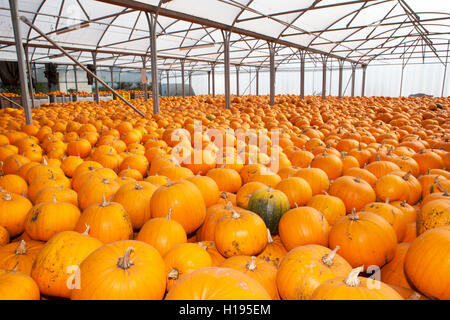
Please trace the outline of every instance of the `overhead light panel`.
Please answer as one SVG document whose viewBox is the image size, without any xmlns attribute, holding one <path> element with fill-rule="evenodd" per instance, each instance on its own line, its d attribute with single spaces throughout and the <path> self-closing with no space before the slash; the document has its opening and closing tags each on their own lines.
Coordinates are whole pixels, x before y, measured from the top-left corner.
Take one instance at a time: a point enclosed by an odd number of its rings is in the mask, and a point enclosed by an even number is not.
<svg viewBox="0 0 450 320">
<path fill-rule="evenodd" d="M 89 22 L 84 22 L 82 23 L 68 27 L 66 27 L 62 28 L 57 31 L 56 32 L 57 35 L 59 35 L 70 32 L 81 29 L 91 26 Z"/>
</svg>

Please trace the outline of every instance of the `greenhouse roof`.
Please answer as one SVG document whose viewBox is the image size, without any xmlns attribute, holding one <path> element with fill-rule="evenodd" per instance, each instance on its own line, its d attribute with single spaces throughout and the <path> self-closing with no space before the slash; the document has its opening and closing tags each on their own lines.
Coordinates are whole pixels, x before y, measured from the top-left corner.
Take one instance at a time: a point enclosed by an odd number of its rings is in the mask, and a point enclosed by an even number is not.
<svg viewBox="0 0 450 320">
<path fill-rule="evenodd" d="M 183 58 L 186 70 L 209 70 L 211 63 L 221 64 L 223 60 L 223 32 L 231 32 L 230 61 L 232 65 L 267 68 L 269 64 L 269 42 L 276 44 L 276 65 L 288 65 L 299 61 L 301 52 L 305 52 L 307 61 L 320 62 L 323 57 L 364 65 L 375 62 L 382 63 L 445 63 L 449 52 L 450 34 L 450 0 L 279 0 L 100 0 L 19 0 L 19 14 L 27 18 L 85 65 L 93 62 L 92 52 L 97 52 L 97 65 L 106 66 L 142 68 L 142 57 L 149 59 L 150 46 L 147 13 L 157 14 L 157 44 L 159 69 L 179 69 Z M 22 24 L 22 36 L 32 62 L 66 64 L 72 63 L 27 25 Z M 0 36 L 0 60 L 17 60 L 8 0 L 0 0 L 0 22 L 2 29 Z"/>
</svg>

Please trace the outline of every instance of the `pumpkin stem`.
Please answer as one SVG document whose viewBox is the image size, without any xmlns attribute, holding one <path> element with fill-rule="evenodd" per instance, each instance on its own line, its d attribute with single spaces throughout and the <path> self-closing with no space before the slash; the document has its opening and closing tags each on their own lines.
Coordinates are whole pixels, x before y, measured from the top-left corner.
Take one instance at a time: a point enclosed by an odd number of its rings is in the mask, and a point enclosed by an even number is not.
<svg viewBox="0 0 450 320">
<path fill-rule="evenodd" d="M 405 300 L 420 300 L 421 296 L 422 295 L 415 291 Z"/>
<path fill-rule="evenodd" d="M 109 202 L 106 200 L 105 195 L 106 194 L 102 193 L 102 203 L 100 205 L 101 207 L 105 207 L 109 205 Z"/>
<path fill-rule="evenodd" d="M 411 170 L 409 170 L 402 178 L 406 181 L 408 181 L 411 175 Z"/>
<path fill-rule="evenodd" d="M 179 271 L 175 268 L 173 268 L 168 274 L 168 278 L 173 280 L 177 280 L 179 277 Z"/>
<path fill-rule="evenodd" d="M 143 190 L 143 186 L 141 184 L 137 183 L 136 182 L 135 189 L 136 190 Z"/>
<path fill-rule="evenodd" d="M 361 176 L 357 176 L 354 180 L 355 182 L 360 183 L 361 181 Z"/>
<path fill-rule="evenodd" d="M 129 269 L 134 263 L 130 260 L 130 256 L 131 252 L 135 250 L 133 247 L 128 247 L 123 257 L 121 257 L 118 259 L 117 266 L 122 269 L 125 270 Z"/>
<path fill-rule="evenodd" d="M 271 233 L 269 229 L 267 227 L 268 240 L 268 244 L 270 244 L 274 242 L 272 236 L 271 238 Z"/>
<path fill-rule="evenodd" d="M 256 256 L 251 256 L 251 260 L 246 266 L 246 267 L 249 271 L 253 271 L 255 270 L 257 266 L 256 265 Z"/>
<path fill-rule="evenodd" d="M 241 216 L 235 209 L 231 208 L 232 214 L 232 218 L 235 219 L 239 219 Z"/>
<path fill-rule="evenodd" d="M 81 234 L 86 235 L 88 236 L 89 235 L 90 227 L 88 224 L 85 224 L 86 230 Z"/>
<path fill-rule="evenodd" d="M 19 244 L 15 251 L 15 254 L 18 255 L 25 255 L 27 253 L 26 244 L 25 240 L 22 239 Z"/>
<path fill-rule="evenodd" d="M 228 201 L 225 207 L 225 209 L 230 210 L 233 208 L 233 205 L 231 201 Z"/>
<path fill-rule="evenodd" d="M 341 247 L 337 245 L 334 250 L 333 250 L 328 254 L 322 257 L 322 261 L 326 266 L 331 267 L 333 264 L 333 260 L 337 252 L 340 248 Z"/>
<path fill-rule="evenodd" d="M 298 206 L 297 202 L 294 202 L 295 207 L 298 208 Z"/>
<path fill-rule="evenodd" d="M 347 277 L 345 278 L 344 283 L 348 286 L 352 287 L 356 287 L 360 286 L 361 282 L 358 278 L 359 273 L 360 273 L 364 270 L 364 266 L 360 266 L 351 270 Z"/>
<path fill-rule="evenodd" d="M 56 203 L 57 201 L 56 196 L 57 198 L 56 193 L 54 193 L 52 199 L 52 203 Z"/>
<path fill-rule="evenodd" d="M 11 194 L 10 193 L 6 193 L 3 197 L 3 200 L 7 201 L 11 201 L 12 199 Z"/>
<path fill-rule="evenodd" d="M 355 221 L 359 220 L 359 216 L 358 216 L 355 208 L 353 208 L 351 213 L 349 217 L 350 220 Z"/>
<path fill-rule="evenodd" d="M 48 163 L 45 157 L 43 159 L 43 164 L 44 166 L 48 166 Z"/>
<path fill-rule="evenodd" d="M 200 242 L 198 242 L 198 245 L 204 249 L 207 250 L 208 248 L 204 243 Z"/>
<path fill-rule="evenodd" d="M 388 204 L 389 204 L 390 200 L 389 196 L 387 199 L 386 197 L 385 203 Z"/>
<path fill-rule="evenodd" d="M 167 219 L 171 219 L 172 209 L 172 207 L 170 207 L 168 213 L 166 217 Z"/>
<path fill-rule="evenodd" d="M 448 196 L 450 195 L 446 189 L 441 183 L 439 180 L 435 183 L 443 190 L 443 194 L 444 196 Z"/>
</svg>

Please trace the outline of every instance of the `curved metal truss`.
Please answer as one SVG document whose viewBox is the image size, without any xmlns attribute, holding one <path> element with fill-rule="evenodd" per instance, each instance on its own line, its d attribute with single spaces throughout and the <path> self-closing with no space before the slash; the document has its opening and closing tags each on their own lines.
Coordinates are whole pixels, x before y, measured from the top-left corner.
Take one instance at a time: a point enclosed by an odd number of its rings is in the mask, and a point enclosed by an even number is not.
<svg viewBox="0 0 450 320">
<path fill-rule="evenodd" d="M 19 13 L 27 18 L 84 64 L 92 64 L 92 52 L 96 53 L 98 66 L 142 68 L 142 57 L 148 60 L 150 56 L 149 30 L 145 12 L 157 14 L 158 70 L 180 70 L 182 62 L 186 71 L 209 71 L 212 64 L 222 64 L 224 60 L 222 31 L 230 31 L 230 64 L 250 68 L 269 68 L 269 45 L 276 43 L 275 63 L 277 67 L 299 64 L 301 51 L 307 51 L 306 62 L 320 64 L 323 56 L 333 59 L 364 66 L 374 61 L 387 64 L 400 62 L 445 63 L 450 39 L 450 0 L 286 0 L 278 1 L 268 0 L 33 0 L 20 0 Z M 36 63 L 53 62 L 59 64 L 71 63 L 30 28 L 24 27 L 24 43 L 29 51 L 30 61 Z M 8 1 L 0 0 L 0 23 L 5 31 L 0 36 L 0 59 L 15 59 L 14 37 L 11 26 Z"/>
</svg>

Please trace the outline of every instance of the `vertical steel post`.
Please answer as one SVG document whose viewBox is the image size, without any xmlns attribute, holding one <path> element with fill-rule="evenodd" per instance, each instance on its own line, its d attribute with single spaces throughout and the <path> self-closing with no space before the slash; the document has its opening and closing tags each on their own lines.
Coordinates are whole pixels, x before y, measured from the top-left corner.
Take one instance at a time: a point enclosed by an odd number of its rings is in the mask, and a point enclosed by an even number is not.
<svg viewBox="0 0 450 320">
<path fill-rule="evenodd" d="M 326 95 L 327 87 L 326 89 L 327 79 L 327 56 L 322 56 L 322 99 L 326 99 Z"/>
<path fill-rule="evenodd" d="M 355 83 L 356 73 L 356 69 L 357 65 L 354 63 L 352 63 L 352 67 L 351 82 L 351 96 L 354 97 L 355 95 Z"/>
<path fill-rule="evenodd" d="M 160 114 L 159 95 L 159 85 L 157 59 L 157 45 L 156 38 L 157 16 L 152 13 L 146 13 L 147 20 L 149 25 L 150 37 L 151 59 L 151 65 L 152 87 L 152 91 L 153 113 L 155 114 Z"/>
<path fill-rule="evenodd" d="M 449 53 L 450 45 L 450 41 L 449 39 L 447 47 L 446 58 L 444 70 L 443 82 L 442 86 L 441 97 L 444 97 L 445 86 L 446 80 L 447 69 Z"/>
<path fill-rule="evenodd" d="M 99 97 L 99 88 L 98 81 L 99 80 L 95 79 L 95 96 L 94 94 L 95 102 L 98 104 L 100 100 Z M 96 52 L 92 52 L 93 62 L 95 72 L 95 75 L 98 75 L 97 71 L 96 56 L 97 55 Z"/>
<path fill-rule="evenodd" d="M 143 83 L 144 99 L 146 101 L 148 101 L 148 86 L 147 82 L 145 82 Z M 145 73 L 145 81 L 147 81 L 147 77 L 146 62 L 146 57 L 142 56 L 141 58 L 142 58 L 143 69 Z M 154 87 L 154 85 L 152 82 L 152 87 Z"/>
<path fill-rule="evenodd" d="M 256 95 L 259 95 L 259 74 L 260 68 L 258 68 L 260 67 L 256 68 Z"/>
<path fill-rule="evenodd" d="M 169 71 L 166 71 L 167 83 L 167 95 L 169 98 L 170 94 L 170 84 L 169 75 Z"/>
<path fill-rule="evenodd" d="M 76 92 L 78 92 L 79 91 L 78 86 L 77 70 L 75 64 L 73 67 L 74 71 L 74 75 L 75 87 Z"/>
<path fill-rule="evenodd" d="M 226 109 L 230 109 L 231 107 L 231 102 L 230 81 L 230 54 L 229 50 L 230 48 L 230 44 L 231 32 L 222 30 L 222 32 L 224 43 L 223 42 L 224 50 L 224 76 L 225 84 L 224 82 L 225 88 L 225 105 Z"/>
<path fill-rule="evenodd" d="M 212 84 L 212 96 L 215 97 L 215 65 L 213 62 L 211 65 Z"/>
<path fill-rule="evenodd" d="M 275 65 L 275 47 L 276 45 L 272 43 L 267 43 L 269 44 L 270 66 L 270 104 L 272 107 L 275 103 L 275 78 L 276 74 Z"/>
<path fill-rule="evenodd" d="M 35 106 L 34 89 L 33 87 L 31 65 L 29 59 L 29 48 L 25 46 L 24 51 L 26 58 L 26 66 L 28 71 L 28 75 L 29 87 L 31 99 L 31 106 L 34 110 Z"/>
<path fill-rule="evenodd" d="M 208 79 L 208 95 L 210 95 L 211 91 L 211 71 L 207 71 Z"/>
<path fill-rule="evenodd" d="M 366 75 L 367 65 L 363 65 L 362 68 L 362 85 L 361 96 L 364 97 L 365 95 L 365 89 Z"/>
<path fill-rule="evenodd" d="M 306 51 L 300 51 L 300 95 L 301 99 L 304 99 L 305 97 L 305 65 L 306 55 Z"/>
<path fill-rule="evenodd" d="M 338 60 L 339 66 L 339 82 L 338 97 L 341 98 L 342 98 L 343 94 L 343 70 L 344 60 Z"/>
<path fill-rule="evenodd" d="M 114 73 L 113 68 L 111 65 L 110 70 L 111 84 L 111 88 L 115 89 L 114 88 Z"/>
<path fill-rule="evenodd" d="M 240 95 L 239 84 L 239 76 L 240 66 L 238 65 L 234 66 L 236 67 L 236 95 L 238 96 Z"/>
<path fill-rule="evenodd" d="M 191 96 L 192 94 L 192 88 L 191 90 L 192 82 L 192 72 L 189 72 L 188 76 L 189 90 L 189 94 L 187 95 Z"/>
<path fill-rule="evenodd" d="M 68 82 L 67 75 L 69 66 L 68 68 L 68 65 L 65 69 L 65 78 L 66 92 L 68 92 Z"/>
<path fill-rule="evenodd" d="M 185 75 L 184 64 L 184 60 L 181 60 L 181 69 L 182 85 L 182 97 L 185 98 Z"/>
<path fill-rule="evenodd" d="M 22 34 L 19 19 L 17 0 L 9 0 L 11 13 L 11 18 L 13 27 L 16 49 L 20 80 L 21 90 L 21 98 L 27 124 L 33 124 L 31 109 L 28 101 L 29 95 L 26 75 L 25 58 L 24 50 L 21 36 Z"/>
</svg>

